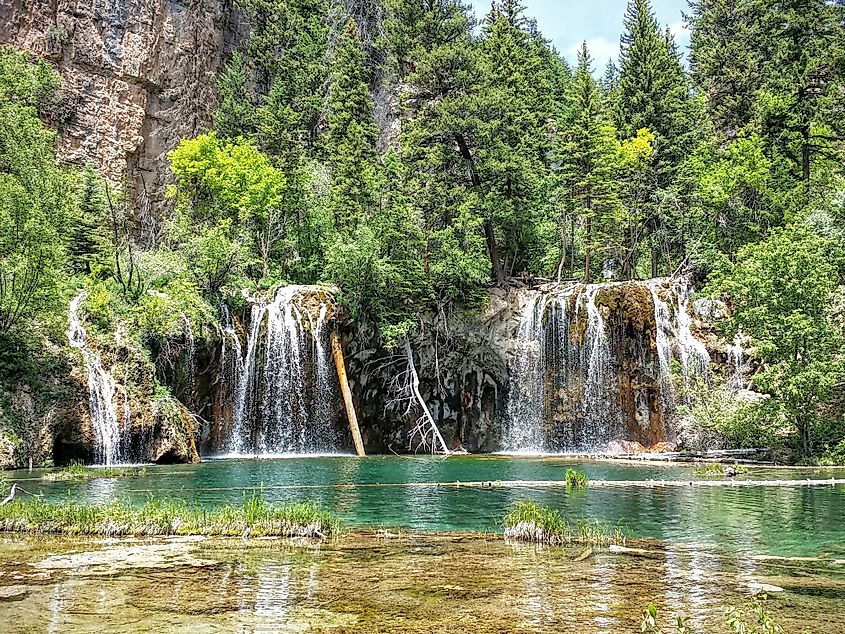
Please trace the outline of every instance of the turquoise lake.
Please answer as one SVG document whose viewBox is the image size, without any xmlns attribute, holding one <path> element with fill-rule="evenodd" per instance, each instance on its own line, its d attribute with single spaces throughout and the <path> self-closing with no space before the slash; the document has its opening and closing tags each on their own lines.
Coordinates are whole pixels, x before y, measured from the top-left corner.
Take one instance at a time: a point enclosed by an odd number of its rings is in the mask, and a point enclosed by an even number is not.
<svg viewBox="0 0 845 634">
<path fill-rule="evenodd" d="M 837 470 L 753 468 L 738 479 L 795 480 L 795 486 L 681 486 L 653 486 L 660 481 L 707 481 L 693 476 L 692 466 L 588 461 L 560 457 L 538 458 L 498 456 L 438 457 L 374 457 L 360 458 L 348 457 L 311 457 L 272 459 L 209 460 L 198 465 L 150 466 L 145 476 L 54 482 L 39 479 L 43 472 L 12 474 L 28 492 L 44 494 L 48 499 L 105 502 L 116 498 L 140 503 L 151 494 L 209 506 L 241 502 L 245 494 L 262 487 L 267 500 L 276 503 L 312 500 L 338 514 L 350 528 L 393 527 L 416 531 L 501 531 L 501 519 L 517 500 L 532 499 L 557 509 L 569 518 L 588 518 L 623 526 L 631 537 L 651 538 L 671 543 L 715 546 L 741 555 L 810 556 L 845 557 L 845 485 L 800 486 L 807 478 L 828 479 L 845 475 Z M 584 491 L 527 484 L 509 485 L 509 481 L 561 481 L 570 466 L 584 471 L 595 484 Z M 454 486 L 455 482 L 491 482 L 493 487 Z M 624 481 L 624 486 L 602 486 L 601 481 Z"/>
</svg>

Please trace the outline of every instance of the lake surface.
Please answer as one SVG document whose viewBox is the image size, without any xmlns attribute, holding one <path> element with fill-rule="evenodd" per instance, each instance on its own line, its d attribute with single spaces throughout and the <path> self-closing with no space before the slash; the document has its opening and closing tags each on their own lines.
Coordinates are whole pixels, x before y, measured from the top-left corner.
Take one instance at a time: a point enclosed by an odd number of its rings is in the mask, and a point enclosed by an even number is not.
<svg viewBox="0 0 845 634">
<path fill-rule="evenodd" d="M 754 468 L 738 480 L 795 480 L 795 486 L 696 486 L 692 466 L 587 461 L 564 457 L 533 458 L 500 456 L 436 457 L 390 457 L 310 457 L 267 460 L 209 460 L 199 465 L 148 466 L 146 476 L 100 479 L 75 482 L 50 482 L 40 479 L 41 472 L 12 474 L 24 489 L 56 500 L 70 498 L 82 501 L 103 502 L 118 498 L 140 503 L 149 495 L 183 499 L 206 506 L 241 502 L 246 493 L 262 487 L 267 499 L 277 503 L 312 500 L 337 513 L 350 528 L 393 527 L 416 531 L 501 531 L 501 519 L 517 500 L 532 499 L 555 508 L 570 518 L 585 517 L 624 526 L 631 537 L 654 538 L 668 544 L 689 545 L 745 556 L 818 557 L 845 558 L 845 486 L 801 486 L 804 480 L 845 476 L 843 470 Z M 585 471 L 593 483 L 587 490 L 574 491 L 530 484 L 539 481 L 561 481 L 570 466 Z M 492 487 L 454 486 L 458 483 L 490 482 Z"/>
</svg>

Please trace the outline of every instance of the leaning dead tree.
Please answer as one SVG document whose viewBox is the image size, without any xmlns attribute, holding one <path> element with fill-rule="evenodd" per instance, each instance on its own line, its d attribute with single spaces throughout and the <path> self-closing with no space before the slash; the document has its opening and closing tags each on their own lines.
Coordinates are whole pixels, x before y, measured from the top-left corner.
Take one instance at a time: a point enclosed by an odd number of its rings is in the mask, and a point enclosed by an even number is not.
<svg viewBox="0 0 845 634">
<path fill-rule="evenodd" d="M 17 487 L 17 483 L 12 483 L 10 494 L 4 500 L 0 501 L 0 506 L 6 505 L 14 500 Z"/>
<path fill-rule="evenodd" d="M 418 417 L 409 435 L 409 448 L 416 452 L 421 450 L 435 454 L 451 454 L 420 392 L 419 385 L 419 379 L 414 362 L 410 342 L 406 337 L 404 345 L 406 368 L 394 378 L 393 387 L 396 397 L 391 401 L 404 407 L 404 415 L 410 416 L 416 407 L 421 413 Z"/>
</svg>

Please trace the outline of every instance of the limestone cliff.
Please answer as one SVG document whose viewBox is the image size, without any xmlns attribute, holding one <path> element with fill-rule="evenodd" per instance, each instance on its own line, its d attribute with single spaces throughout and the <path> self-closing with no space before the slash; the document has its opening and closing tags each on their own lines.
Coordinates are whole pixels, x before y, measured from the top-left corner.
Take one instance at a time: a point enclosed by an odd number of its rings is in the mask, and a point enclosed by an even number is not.
<svg viewBox="0 0 845 634">
<path fill-rule="evenodd" d="M 191 136 L 210 125 L 216 102 L 215 78 L 226 51 L 233 43 L 237 20 L 232 15 L 231 0 L 0 0 L 0 42 L 43 57 L 56 65 L 63 79 L 61 102 L 55 116 L 59 131 L 57 148 L 60 159 L 77 164 L 91 164 L 115 185 L 126 185 L 136 211 L 149 232 L 155 229 L 151 219 L 161 214 L 169 173 L 165 156 L 182 137 Z"/>
</svg>

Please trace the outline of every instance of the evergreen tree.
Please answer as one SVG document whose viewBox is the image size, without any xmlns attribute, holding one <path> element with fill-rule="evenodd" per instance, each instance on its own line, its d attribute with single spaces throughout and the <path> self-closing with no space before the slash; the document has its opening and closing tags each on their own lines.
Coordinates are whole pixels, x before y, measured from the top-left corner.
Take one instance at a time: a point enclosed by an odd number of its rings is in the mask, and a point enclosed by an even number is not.
<svg viewBox="0 0 845 634">
<path fill-rule="evenodd" d="M 691 29 L 690 65 L 692 77 L 698 89 L 707 96 L 707 107 L 717 132 L 721 137 L 730 139 L 747 130 L 751 124 L 754 114 L 755 95 L 760 86 L 762 63 L 759 47 L 754 44 L 759 36 L 756 28 L 758 4 L 744 0 L 695 0 L 690 3 L 691 12 L 687 18 Z"/>
<path fill-rule="evenodd" d="M 489 279 L 490 263 L 498 255 L 490 222 L 483 218 L 481 180 L 475 159 L 476 141 L 481 124 L 476 101 L 481 81 L 478 50 L 471 36 L 472 24 L 465 5 L 455 0 L 393 0 L 390 5 L 388 36 L 407 89 L 401 100 L 405 105 L 401 138 L 402 160 L 405 167 L 407 193 L 419 213 L 425 236 L 424 267 L 440 299 L 456 299 L 471 296 L 478 287 Z"/>
<path fill-rule="evenodd" d="M 494 278 L 500 281 L 507 275 L 531 265 L 528 259 L 530 242 L 535 239 L 534 229 L 546 214 L 547 200 L 543 195 L 543 184 L 547 177 L 547 156 L 551 150 L 550 134 L 554 113 L 551 90 L 555 69 L 550 63 L 547 43 L 525 29 L 531 24 L 524 16 L 524 8 L 518 1 L 496 2 L 486 20 L 481 50 L 482 92 L 477 102 L 480 126 L 478 130 L 476 160 L 484 191 L 485 215 L 495 231 L 496 247 L 502 259 Z"/>
<path fill-rule="evenodd" d="M 619 149 L 615 130 L 602 109 L 601 92 L 592 74 L 591 58 L 585 41 L 578 55 L 578 64 L 570 98 L 573 117 L 559 152 L 564 185 L 571 194 L 571 211 L 583 227 L 584 270 L 583 279 L 591 282 L 594 268 L 601 269 L 608 259 L 616 258 L 619 250 L 619 232 L 623 211 L 619 201 L 616 177 L 618 166 Z"/>
<path fill-rule="evenodd" d="M 355 22 L 350 18 L 344 26 L 332 58 L 328 105 L 328 126 L 324 142 L 324 147 L 331 173 L 330 209 L 336 227 L 340 229 L 353 228 L 368 216 L 376 200 L 376 147 L 378 132 L 374 118 L 374 109 L 366 78 L 363 53 L 358 28 Z"/>
<path fill-rule="evenodd" d="M 630 242 L 636 249 L 647 240 L 650 247 L 650 274 L 655 277 L 659 272 L 660 254 L 664 247 L 666 234 L 672 230 L 664 225 L 659 207 L 673 183 L 682 161 L 695 145 L 691 141 L 697 123 L 689 119 L 689 89 L 678 51 L 670 32 L 662 33 L 652 12 L 650 0 L 629 0 L 624 22 L 625 30 L 621 42 L 621 67 L 619 83 L 619 104 L 617 110 L 623 138 L 635 137 L 644 128 L 654 135 L 653 182 L 650 201 L 643 201 L 639 208 L 639 226 L 632 227 Z M 629 274 L 637 267 L 633 262 Z"/>
</svg>

